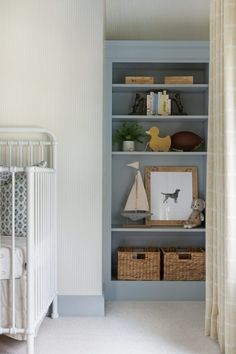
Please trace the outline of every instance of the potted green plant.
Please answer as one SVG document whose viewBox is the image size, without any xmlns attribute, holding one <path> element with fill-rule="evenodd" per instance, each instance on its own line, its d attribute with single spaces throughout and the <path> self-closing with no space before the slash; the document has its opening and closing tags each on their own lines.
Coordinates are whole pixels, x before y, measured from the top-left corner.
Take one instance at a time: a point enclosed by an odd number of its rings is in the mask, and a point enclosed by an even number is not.
<svg viewBox="0 0 236 354">
<path fill-rule="evenodd" d="M 113 136 L 113 143 L 122 143 L 123 151 L 135 151 L 135 142 L 143 143 L 141 142 L 144 142 L 140 139 L 146 136 L 144 128 L 136 122 L 125 122 L 121 124 L 121 125 L 115 132 Z"/>
</svg>

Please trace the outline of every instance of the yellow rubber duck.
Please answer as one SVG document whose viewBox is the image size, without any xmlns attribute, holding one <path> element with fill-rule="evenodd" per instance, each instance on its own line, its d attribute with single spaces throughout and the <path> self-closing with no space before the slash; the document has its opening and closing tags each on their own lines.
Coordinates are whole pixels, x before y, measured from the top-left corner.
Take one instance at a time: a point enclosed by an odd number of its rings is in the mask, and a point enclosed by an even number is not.
<svg viewBox="0 0 236 354">
<path fill-rule="evenodd" d="M 171 146 L 171 138 L 170 136 L 162 137 L 164 138 L 159 137 L 159 130 L 157 127 L 152 127 L 145 133 L 151 136 L 151 138 L 147 145 L 152 151 L 159 152 L 168 152 Z"/>
</svg>

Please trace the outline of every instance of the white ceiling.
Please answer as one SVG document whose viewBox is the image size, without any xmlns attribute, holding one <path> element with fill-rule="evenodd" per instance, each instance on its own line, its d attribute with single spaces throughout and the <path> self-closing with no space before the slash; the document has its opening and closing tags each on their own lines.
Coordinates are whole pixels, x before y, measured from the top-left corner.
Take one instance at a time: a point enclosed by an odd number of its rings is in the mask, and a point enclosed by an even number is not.
<svg viewBox="0 0 236 354">
<path fill-rule="evenodd" d="M 106 39 L 143 40 L 207 40 L 209 37 L 209 10 L 210 0 L 106 0 Z"/>
</svg>

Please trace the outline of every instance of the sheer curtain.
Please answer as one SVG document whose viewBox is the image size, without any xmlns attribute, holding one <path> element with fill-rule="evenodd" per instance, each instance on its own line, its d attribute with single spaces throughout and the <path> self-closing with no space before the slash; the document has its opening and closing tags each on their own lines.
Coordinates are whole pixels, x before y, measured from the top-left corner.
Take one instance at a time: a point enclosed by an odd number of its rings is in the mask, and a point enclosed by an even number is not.
<svg viewBox="0 0 236 354">
<path fill-rule="evenodd" d="M 207 261 L 206 306 L 206 334 L 219 341 L 222 352 L 229 354 L 236 354 L 236 105 L 235 101 L 236 95 L 236 0 L 212 0 L 210 16 L 210 80 L 209 103 L 209 124 L 207 190 L 207 237 L 206 241 Z"/>
</svg>

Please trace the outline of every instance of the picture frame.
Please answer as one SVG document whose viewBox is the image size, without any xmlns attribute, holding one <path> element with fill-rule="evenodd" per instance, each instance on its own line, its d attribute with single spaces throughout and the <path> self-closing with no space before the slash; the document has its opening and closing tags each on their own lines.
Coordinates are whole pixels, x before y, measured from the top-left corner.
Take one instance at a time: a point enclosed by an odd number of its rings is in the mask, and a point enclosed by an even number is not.
<svg viewBox="0 0 236 354">
<path fill-rule="evenodd" d="M 190 215 L 192 211 L 191 206 L 193 199 L 198 198 L 198 185 L 197 166 L 147 166 L 144 173 L 145 177 L 145 185 L 149 204 L 152 215 L 146 219 L 146 226 L 166 226 L 183 225 Z"/>
</svg>

